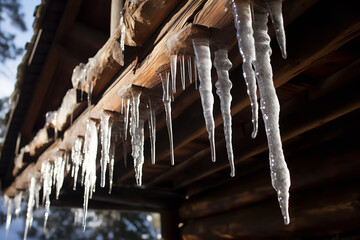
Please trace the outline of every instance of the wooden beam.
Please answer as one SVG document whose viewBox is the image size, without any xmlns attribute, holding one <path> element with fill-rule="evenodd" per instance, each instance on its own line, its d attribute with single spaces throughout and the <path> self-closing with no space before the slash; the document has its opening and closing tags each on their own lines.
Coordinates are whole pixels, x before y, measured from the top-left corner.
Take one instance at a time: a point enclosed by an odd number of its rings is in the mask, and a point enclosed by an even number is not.
<svg viewBox="0 0 360 240">
<path fill-rule="evenodd" d="M 195 239 L 199 240 L 206 239 L 269 239 L 269 237 L 279 239 L 286 237 L 291 238 L 311 236 L 321 236 L 356 230 L 360 219 L 360 212 L 358 207 L 360 203 L 359 198 L 360 187 L 358 178 L 348 178 L 341 181 L 333 183 L 325 187 L 315 188 L 292 197 L 292 202 L 290 206 L 290 214 L 292 217 L 292 222 L 287 227 L 283 223 L 278 205 L 276 199 L 258 204 L 241 208 L 209 217 L 185 223 L 181 231 L 181 235 L 182 239 L 190 240 Z"/>
<path fill-rule="evenodd" d="M 350 139 L 360 133 L 360 129 L 355 127 L 351 133 L 328 142 L 326 140 L 321 144 L 296 154 L 286 159 L 291 173 L 291 187 L 290 192 L 291 196 L 300 195 L 299 190 L 303 190 L 331 182 L 340 180 L 345 177 L 357 175 L 356 171 L 360 166 L 360 162 L 356 160 L 356 156 L 360 156 L 360 150 Z M 179 215 L 181 219 L 185 221 L 204 217 L 217 214 L 235 209 L 241 207 L 248 206 L 270 198 L 276 198 L 276 193 L 272 187 L 269 172 L 269 168 L 267 165 L 265 168 L 233 180 L 217 187 L 206 192 L 195 195 L 181 205 L 179 209 Z M 319 142 L 328 136 L 327 131 L 322 135 L 313 137 Z M 265 158 L 260 160 L 267 163 L 269 159 Z M 314 171 L 309 171 L 310 165 Z M 290 206 L 293 200 L 290 197 Z M 316 171 L 314 169 L 321 169 L 321 171 Z M 325 128 L 323 131 L 329 130 Z M 315 142 L 311 139 L 310 141 Z"/>
</svg>

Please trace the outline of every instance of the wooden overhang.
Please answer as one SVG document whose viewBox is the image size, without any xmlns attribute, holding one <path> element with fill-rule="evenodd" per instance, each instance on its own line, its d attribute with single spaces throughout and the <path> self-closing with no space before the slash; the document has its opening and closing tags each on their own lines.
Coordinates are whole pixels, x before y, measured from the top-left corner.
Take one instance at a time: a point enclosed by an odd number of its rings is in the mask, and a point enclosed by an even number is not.
<svg viewBox="0 0 360 240">
<path fill-rule="evenodd" d="M 280 125 L 285 157 L 291 174 L 290 203 L 291 224 L 287 227 L 283 223 L 275 192 L 271 186 L 266 138 L 262 122 L 256 139 L 251 138 L 251 113 L 244 83 L 232 14 L 226 0 L 163 1 L 159 0 L 143 0 L 138 6 L 131 6 L 126 0 L 124 17 L 127 28 L 124 66 L 120 65 L 113 53 L 119 35 L 110 35 L 110 1 L 46 0 L 38 7 L 32 42 L 27 45 L 27 52 L 18 70 L 18 82 L 13 98 L 14 102 L 0 159 L 0 174 L 3 191 L 10 193 L 28 188 L 29 174 L 38 174 L 42 162 L 50 152 L 71 136 L 84 135 L 84 120 L 90 116 L 97 119 L 101 110 L 119 111 L 121 100 L 116 91 L 130 84 L 140 86 L 154 96 L 158 96 L 156 164 L 151 164 L 148 134 L 145 141 L 145 162 L 143 170 L 143 188 L 136 187 L 131 160 L 131 145 L 127 146 L 127 166 L 125 169 L 121 143 L 117 145 L 113 190 L 112 194 L 98 186 L 89 208 L 108 208 L 110 202 L 116 209 L 154 211 L 162 213 L 163 235 L 164 239 L 274 239 L 318 237 L 348 239 L 359 237 L 360 207 L 360 149 L 359 144 L 360 88 L 360 18 L 358 1 L 287 0 L 282 3 L 287 38 L 288 58 L 284 60 L 274 40 L 272 40 L 274 81 L 281 106 Z M 219 101 L 215 96 L 214 115 L 216 127 L 217 162 L 211 163 L 209 144 L 202 113 L 199 94 L 192 84 L 187 83 L 186 91 L 178 90 L 172 106 L 175 158 L 175 166 L 170 165 L 168 136 L 161 99 L 161 83 L 156 71 L 158 67 L 169 63 L 169 53 L 166 46 L 167 39 L 180 30 L 184 31 L 185 46 L 187 39 L 205 33 L 227 45 L 233 66 L 230 75 L 233 85 L 232 92 L 233 142 L 236 165 L 236 177 L 230 178 Z M 58 109 L 67 90 L 71 88 L 71 77 L 74 66 L 98 54 L 100 61 L 92 76 L 94 87 L 91 108 L 84 103 L 79 104 L 73 114 L 74 123 L 68 123 L 57 140 L 38 147 L 24 158 L 25 165 L 13 175 L 16 141 L 20 135 L 20 148 L 30 143 L 39 130 L 44 126 L 46 112 Z M 72 189 L 72 178 L 67 176 L 59 200 L 52 199 L 52 205 L 82 207 L 82 192 L 80 187 L 76 193 Z M 213 71 L 213 82 L 217 77 Z M 270 25 L 270 35 L 274 35 Z"/>
</svg>

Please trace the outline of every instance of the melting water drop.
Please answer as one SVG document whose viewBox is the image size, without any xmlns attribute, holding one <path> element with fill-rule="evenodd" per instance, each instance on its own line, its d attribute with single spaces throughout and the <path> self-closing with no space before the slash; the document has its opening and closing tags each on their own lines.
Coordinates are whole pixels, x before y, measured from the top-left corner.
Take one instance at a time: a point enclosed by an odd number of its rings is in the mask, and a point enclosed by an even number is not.
<svg viewBox="0 0 360 240">
<path fill-rule="evenodd" d="M 212 66 L 210 49 L 208 40 L 200 39 L 193 39 L 193 45 L 196 58 L 196 62 L 199 73 L 200 84 L 199 89 L 203 111 L 206 127 L 209 137 L 210 144 L 211 150 L 211 158 L 214 163 L 216 161 L 215 144 L 215 126 L 213 116 L 213 110 L 214 98 L 212 92 L 211 69 Z"/>
<path fill-rule="evenodd" d="M 228 53 L 226 49 L 218 49 L 215 53 L 214 65 L 217 71 L 218 79 L 215 84 L 216 88 L 216 92 L 220 99 L 220 103 L 222 115 L 224 122 L 224 132 L 228 157 L 229 162 L 231 170 L 231 176 L 234 177 L 235 175 L 234 156 L 233 152 L 232 139 L 232 124 L 231 109 L 231 105 L 232 97 L 230 91 L 232 87 L 232 83 L 229 78 L 229 70 L 231 69 L 232 65 L 231 61 L 228 58 Z"/>
</svg>

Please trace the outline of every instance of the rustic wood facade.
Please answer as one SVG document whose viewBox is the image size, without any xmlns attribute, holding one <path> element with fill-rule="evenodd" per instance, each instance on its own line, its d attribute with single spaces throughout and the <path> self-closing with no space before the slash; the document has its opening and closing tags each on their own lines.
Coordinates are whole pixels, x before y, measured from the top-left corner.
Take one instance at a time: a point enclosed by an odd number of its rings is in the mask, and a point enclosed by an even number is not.
<svg viewBox="0 0 360 240">
<path fill-rule="evenodd" d="M 128 168 L 123 167 L 122 146 L 117 146 L 113 192 L 109 196 L 107 190 L 98 187 L 89 204 L 89 208 L 108 208 L 109 202 L 117 209 L 155 211 L 162 213 L 163 239 L 297 239 L 322 238 L 357 239 L 360 235 L 360 175 L 359 118 L 360 96 L 358 92 L 360 71 L 360 7 L 357 1 L 289 0 L 283 1 L 283 12 L 286 26 L 288 59 L 282 59 L 280 51 L 274 42 L 272 60 L 274 81 L 281 104 L 280 124 L 285 156 L 291 173 L 290 206 L 291 225 L 284 226 L 269 174 L 267 143 L 262 123 L 256 140 L 251 138 L 251 113 L 245 85 L 242 79 L 241 59 L 238 48 L 232 14 L 226 0 L 161 1 L 157 0 L 145 0 L 133 7 L 126 0 L 124 18 L 127 28 L 125 58 L 120 60 L 116 54 L 120 32 L 118 28 L 110 37 L 110 23 L 111 1 L 46 0 L 38 7 L 34 24 L 34 37 L 26 48 L 27 52 L 18 70 L 18 82 L 13 97 L 13 105 L 0 162 L 1 189 L 10 196 L 28 187 L 30 176 L 39 174 L 41 164 L 56 147 L 67 147 L 67 140 L 72 136 L 85 135 L 84 118 L 98 118 L 102 109 L 119 112 L 121 101 L 117 93 L 120 88 L 129 84 L 141 86 L 146 94 L 159 99 L 157 124 L 156 165 L 151 165 L 148 135 L 145 142 L 145 159 L 142 188 L 136 187 L 131 155 L 127 156 Z M 169 53 L 166 46 L 167 39 L 180 30 L 184 31 L 183 41 L 177 47 L 185 50 L 191 37 L 205 34 L 227 46 L 233 66 L 230 76 L 233 83 L 232 95 L 233 141 L 236 164 L 236 178 L 230 178 L 219 102 L 215 97 L 215 113 L 217 162 L 211 163 L 209 145 L 201 108 L 199 93 L 188 83 L 185 91 L 179 89 L 172 104 L 172 113 L 174 132 L 175 166 L 170 166 L 168 136 L 161 100 L 161 83 L 156 71 L 159 67 L 169 63 Z M 74 123 L 69 120 L 57 139 L 33 148 L 32 152 L 24 154 L 24 166 L 17 166 L 14 162 L 17 139 L 21 139 L 19 147 L 29 144 L 44 125 L 46 112 L 58 109 L 67 90 L 71 88 L 71 75 L 75 66 L 96 55 L 100 60 L 91 77 L 94 87 L 91 108 L 84 101 L 78 105 L 73 114 Z M 67 176 L 59 200 L 52 200 L 52 205 L 82 207 L 82 191 L 73 192 L 71 178 Z M 269 25 L 271 36 L 274 31 Z M 129 143 L 128 154 L 132 150 Z"/>
</svg>

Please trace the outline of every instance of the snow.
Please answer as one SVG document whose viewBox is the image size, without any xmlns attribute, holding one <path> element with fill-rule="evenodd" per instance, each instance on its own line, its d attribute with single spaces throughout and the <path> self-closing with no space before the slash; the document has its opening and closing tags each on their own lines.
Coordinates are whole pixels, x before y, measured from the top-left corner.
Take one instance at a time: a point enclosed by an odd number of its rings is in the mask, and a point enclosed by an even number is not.
<svg viewBox="0 0 360 240">
<path fill-rule="evenodd" d="M 215 144 L 215 125 L 213 115 L 213 110 L 214 98 L 212 92 L 211 69 L 212 66 L 210 49 L 209 45 L 209 41 L 204 39 L 193 39 L 193 46 L 196 58 L 197 67 L 199 74 L 200 84 L 199 89 L 205 122 L 207 131 L 208 132 L 211 150 L 211 158 L 214 163 L 216 161 Z"/>
</svg>

